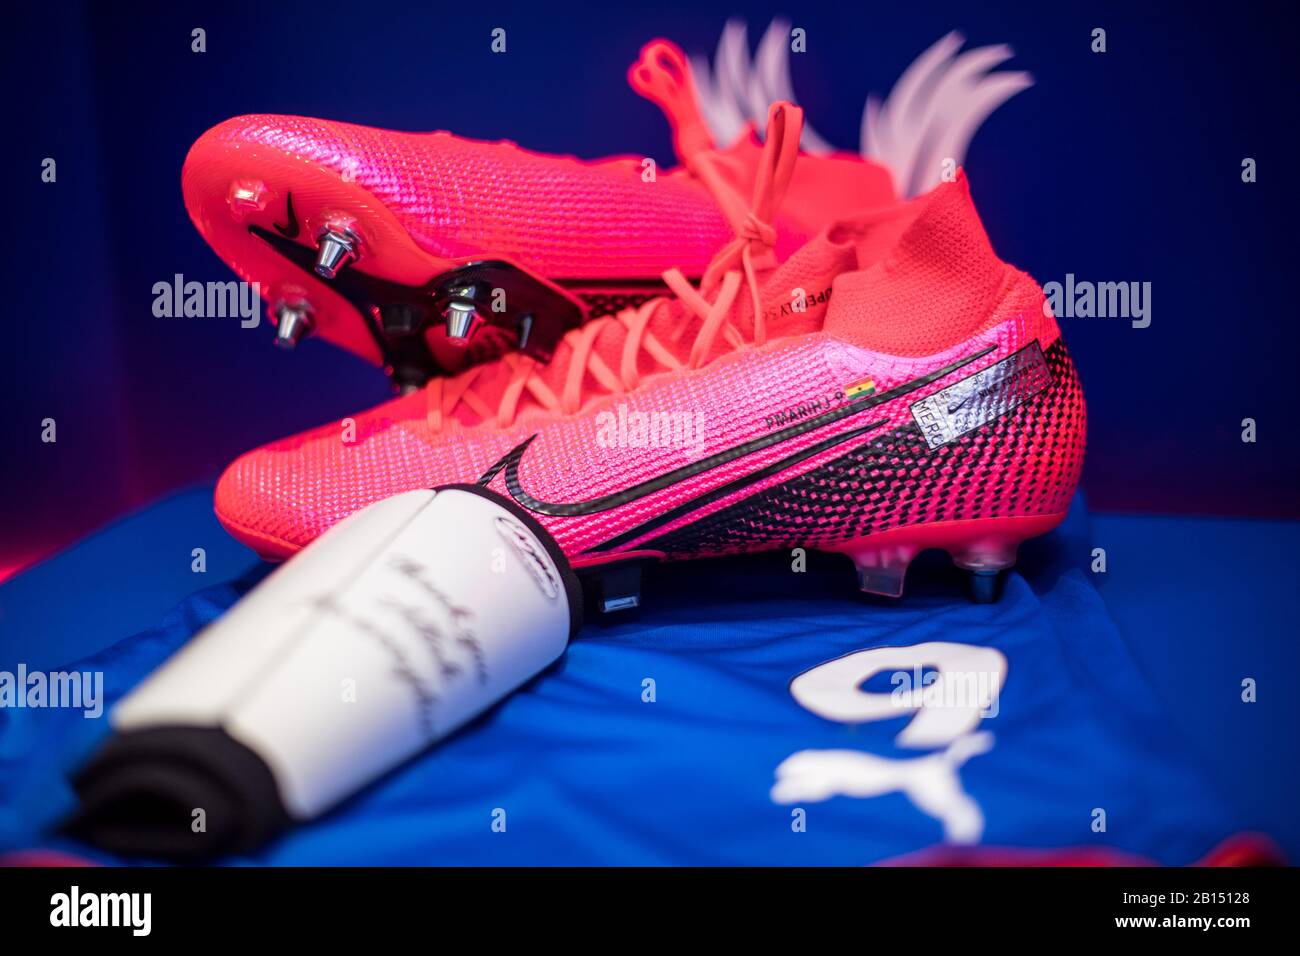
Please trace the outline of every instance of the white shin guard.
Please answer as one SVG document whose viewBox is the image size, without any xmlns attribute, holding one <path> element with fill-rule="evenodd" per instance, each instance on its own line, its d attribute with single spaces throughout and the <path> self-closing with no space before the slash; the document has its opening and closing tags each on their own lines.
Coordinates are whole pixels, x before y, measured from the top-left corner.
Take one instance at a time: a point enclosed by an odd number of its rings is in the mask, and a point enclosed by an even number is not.
<svg viewBox="0 0 1300 956">
<path fill-rule="evenodd" d="M 580 625 L 582 601 L 578 583 L 559 547 L 530 514 L 482 487 L 460 485 L 401 494 L 372 505 L 336 526 L 276 571 L 118 704 L 110 714 L 114 733 L 75 779 L 83 806 L 67 828 L 103 848 L 136 855 L 194 858 L 251 849 L 291 822 L 309 820 L 484 711 L 557 660 Z"/>
</svg>

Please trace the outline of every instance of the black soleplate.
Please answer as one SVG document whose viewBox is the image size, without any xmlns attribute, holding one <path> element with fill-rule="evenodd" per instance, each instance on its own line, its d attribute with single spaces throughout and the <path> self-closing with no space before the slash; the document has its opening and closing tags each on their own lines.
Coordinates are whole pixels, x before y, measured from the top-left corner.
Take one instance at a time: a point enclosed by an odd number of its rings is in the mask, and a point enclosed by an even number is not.
<svg viewBox="0 0 1300 956">
<path fill-rule="evenodd" d="M 435 276 L 422 286 L 412 286 L 373 277 L 353 267 L 346 267 L 332 280 L 323 279 L 315 272 L 316 250 L 257 226 L 249 226 L 249 232 L 272 246 L 279 254 L 317 280 L 325 282 L 353 305 L 364 321 L 397 386 L 422 385 L 432 376 L 455 371 L 443 368 L 429 349 L 424 333 L 432 327 L 441 335 L 443 310 L 454 289 L 474 286 L 477 309 L 489 327 L 479 329 L 470 345 L 469 365 L 487 361 L 520 347 L 521 318 L 533 316 L 522 352 L 546 363 L 566 331 L 580 326 L 586 317 L 581 304 L 505 261 L 483 260 Z M 492 311 L 495 289 L 504 291 L 505 311 Z"/>
</svg>

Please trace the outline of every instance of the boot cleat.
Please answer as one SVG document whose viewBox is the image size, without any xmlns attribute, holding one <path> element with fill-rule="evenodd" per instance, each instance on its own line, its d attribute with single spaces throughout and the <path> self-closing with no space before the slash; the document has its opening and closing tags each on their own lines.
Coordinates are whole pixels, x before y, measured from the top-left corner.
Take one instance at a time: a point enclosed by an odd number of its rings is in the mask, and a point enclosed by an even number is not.
<svg viewBox="0 0 1300 956">
<path fill-rule="evenodd" d="M 230 184 L 227 201 L 232 218 L 238 222 L 243 220 L 247 215 L 264 211 L 269 199 L 269 192 L 263 182 L 253 179 L 233 180 Z"/>
<path fill-rule="evenodd" d="M 972 571 L 970 579 L 972 600 L 978 604 L 986 604 L 995 603 L 1000 592 L 1001 578 L 1001 573 L 996 570 L 981 569 Z"/>
<path fill-rule="evenodd" d="M 354 233 L 347 229 L 328 228 L 317 238 L 317 255 L 313 270 L 324 279 L 334 279 L 342 268 L 357 258 L 357 248 L 359 243 Z"/>
<path fill-rule="evenodd" d="M 659 556 L 645 556 L 599 563 L 583 566 L 580 561 L 574 569 L 583 585 L 584 594 L 591 595 L 597 611 L 603 616 L 625 611 L 637 610 L 641 605 L 644 571 L 647 564 L 659 560 Z"/>
<path fill-rule="evenodd" d="M 999 596 L 1004 577 L 1002 572 L 1014 566 L 1020 538 L 995 536 L 991 539 L 979 540 L 951 553 L 955 566 L 970 572 L 970 589 L 973 602 L 982 604 L 995 602 Z"/>
<path fill-rule="evenodd" d="M 859 588 L 863 593 L 892 598 L 902 597 L 906 573 L 911 562 L 917 554 L 917 549 L 907 545 L 891 546 L 871 544 L 856 548 L 849 552 L 856 568 Z"/>
<path fill-rule="evenodd" d="M 447 340 L 464 344 L 483 321 L 478 312 L 474 296 L 474 288 L 456 290 L 448 300 L 442 312 L 444 320 Z M 521 339 L 520 348 L 524 347 Z"/>
<path fill-rule="evenodd" d="M 275 344 L 282 348 L 293 349 L 299 341 L 310 333 L 314 324 L 314 318 L 310 305 L 304 302 L 298 302 L 291 305 L 284 302 L 278 302 L 271 311 L 276 329 Z"/>
</svg>

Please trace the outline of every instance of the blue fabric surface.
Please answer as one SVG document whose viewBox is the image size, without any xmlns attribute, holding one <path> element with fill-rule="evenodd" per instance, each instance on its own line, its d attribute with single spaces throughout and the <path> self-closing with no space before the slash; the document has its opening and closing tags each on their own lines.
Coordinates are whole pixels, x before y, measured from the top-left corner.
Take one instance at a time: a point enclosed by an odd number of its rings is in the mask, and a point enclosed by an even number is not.
<svg viewBox="0 0 1300 956">
<path fill-rule="evenodd" d="M 920 759 L 943 748 L 904 748 L 896 740 L 910 716 L 847 725 L 816 715 L 791 696 L 790 680 L 820 664 L 867 648 L 945 642 L 996 648 L 1008 662 L 998 710 L 974 729 L 992 735 L 992 749 L 969 757 L 955 774 L 983 817 L 982 844 L 1021 847 L 1109 846 L 1171 864 L 1190 863 L 1241 827 L 1212 785 L 1184 756 L 1165 712 L 1134 663 L 1086 569 L 1091 539 L 1083 503 L 1077 500 L 1067 523 L 1052 536 L 1027 544 L 998 604 L 974 605 L 965 598 L 963 577 L 937 556 L 914 564 L 904 601 L 884 602 L 857 597 L 847 561 L 811 554 L 806 573 L 792 573 L 789 554 L 680 565 L 656 570 L 646 583 L 646 608 L 639 616 L 586 627 L 559 663 L 482 718 L 317 822 L 301 826 L 246 862 L 278 864 L 788 864 L 866 864 L 941 842 L 942 824 L 899 792 L 775 803 L 771 793 L 778 765 L 796 752 L 834 750 L 897 760 Z M 73 805 L 64 776 L 107 730 L 107 721 L 86 719 L 77 711 L 0 710 L 0 848 L 56 847 L 104 861 L 104 855 L 42 831 Z M 109 700 L 117 699 L 263 576 L 260 566 L 236 582 L 207 589 L 183 601 L 154 628 L 112 646 L 75 666 L 104 672 Z M 505 810 L 506 832 L 493 832 L 496 810 Z M 642 700 L 646 678 L 654 681 L 655 701 Z M 806 814 L 803 833 L 791 825 L 797 810 Z M 865 689 L 888 692 L 889 683 L 873 679 Z M 1105 832 L 1095 830 L 1098 809 L 1105 812 Z"/>
<path fill-rule="evenodd" d="M 1292 861 L 1300 860 L 1300 815 L 1295 812 L 1300 786 L 1300 699 L 1292 690 L 1292 676 L 1300 671 L 1300 641 L 1296 641 L 1300 610 L 1300 522 L 1207 517 L 1093 514 L 1091 521 L 1092 543 L 1107 550 L 1108 572 L 1095 578 L 1104 601 L 1191 753 L 1215 779 L 1225 782 L 1228 797 L 1250 828 L 1267 832 L 1279 842 Z M 1255 699 L 1247 705 L 1242 698 L 1244 680 L 1257 684 Z"/>
</svg>

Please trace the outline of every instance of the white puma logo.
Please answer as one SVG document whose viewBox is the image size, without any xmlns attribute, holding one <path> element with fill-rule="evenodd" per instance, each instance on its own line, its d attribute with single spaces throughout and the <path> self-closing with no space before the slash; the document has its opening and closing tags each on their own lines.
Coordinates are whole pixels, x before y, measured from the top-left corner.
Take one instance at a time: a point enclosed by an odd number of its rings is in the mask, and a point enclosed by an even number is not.
<svg viewBox="0 0 1300 956">
<path fill-rule="evenodd" d="M 982 835 L 984 820 L 980 807 L 962 788 L 958 771 L 971 757 L 988 752 L 993 747 L 993 735 L 987 731 L 959 736 L 944 750 L 913 759 L 892 759 L 854 750 L 806 750 L 794 754 L 778 765 L 771 797 L 774 802 L 788 804 L 806 801 L 821 801 L 840 795 L 861 798 L 880 796 L 891 792 L 903 792 L 920 811 L 942 822 L 946 841 L 955 844 L 976 844 Z"/>
</svg>

